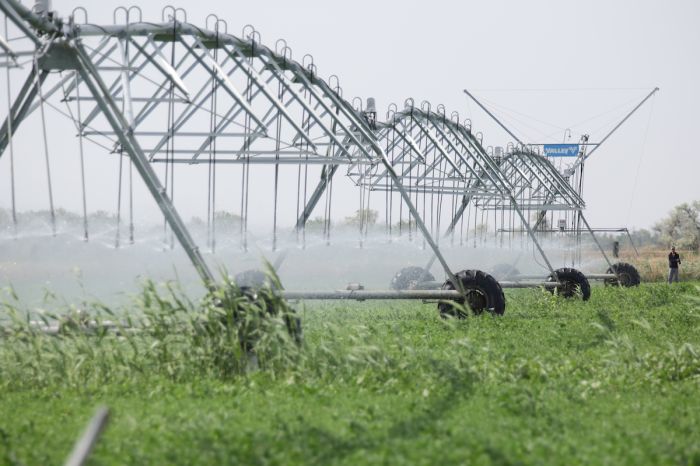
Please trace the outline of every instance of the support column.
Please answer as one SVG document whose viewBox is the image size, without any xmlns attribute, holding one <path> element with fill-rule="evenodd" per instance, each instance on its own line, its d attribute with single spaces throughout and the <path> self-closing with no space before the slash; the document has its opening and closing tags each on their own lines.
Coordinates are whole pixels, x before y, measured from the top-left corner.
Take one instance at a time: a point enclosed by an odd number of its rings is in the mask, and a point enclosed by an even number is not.
<svg viewBox="0 0 700 466">
<path fill-rule="evenodd" d="M 452 220 L 445 233 L 445 237 L 451 234 L 458 222 L 459 222 L 471 200 L 471 195 L 463 195 L 462 202 L 460 206 Z"/>
<path fill-rule="evenodd" d="M 591 236 L 601 252 L 605 260 L 608 264 L 610 268 L 616 276 L 618 280 L 618 283 L 620 283 L 619 277 L 614 268 L 612 263 L 609 259 L 604 249 L 598 240 L 590 226 L 587 221 L 581 209 L 579 209 L 578 212 L 580 218 L 583 222 Z"/>
<path fill-rule="evenodd" d="M 307 203 L 298 219 L 295 226 L 296 230 L 300 230 L 304 228 L 314 209 L 323 195 L 339 166 L 340 165 L 324 165 L 320 181 Z"/>
</svg>

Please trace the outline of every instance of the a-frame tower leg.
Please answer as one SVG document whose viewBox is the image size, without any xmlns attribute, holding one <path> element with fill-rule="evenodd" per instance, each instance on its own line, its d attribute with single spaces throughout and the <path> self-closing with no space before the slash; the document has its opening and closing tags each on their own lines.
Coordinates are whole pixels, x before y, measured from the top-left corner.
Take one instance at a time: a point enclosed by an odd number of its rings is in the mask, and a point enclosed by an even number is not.
<svg viewBox="0 0 700 466">
<path fill-rule="evenodd" d="M 144 153 L 134 136 L 125 118 L 112 98 L 107 87 L 103 81 L 81 45 L 77 43 L 70 47 L 75 51 L 76 63 L 78 72 L 90 91 L 101 111 L 114 131 L 124 151 L 128 154 L 142 179 L 159 207 L 172 230 L 202 279 L 207 288 L 211 289 L 215 288 L 215 279 L 186 227 Z"/>
</svg>

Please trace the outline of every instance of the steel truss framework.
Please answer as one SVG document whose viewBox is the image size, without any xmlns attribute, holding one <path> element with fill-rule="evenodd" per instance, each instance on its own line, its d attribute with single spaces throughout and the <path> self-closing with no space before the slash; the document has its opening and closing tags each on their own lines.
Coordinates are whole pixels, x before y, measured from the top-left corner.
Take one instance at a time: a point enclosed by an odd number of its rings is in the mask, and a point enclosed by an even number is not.
<svg viewBox="0 0 700 466">
<path fill-rule="evenodd" d="M 337 79 L 327 82 L 319 77 L 312 57 L 306 55 L 300 63 L 292 59 L 291 51 L 282 40 L 272 49 L 261 43 L 259 34 L 251 27 L 244 28 L 243 39 L 228 33 L 226 23 L 210 14 L 205 29 L 188 23 L 184 10 L 165 9 L 161 23 L 143 22 L 138 8 L 116 10 L 113 25 L 88 24 L 86 11 L 76 11 L 66 21 L 48 12 L 33 12 L 15 0 L 0 0 L 0 8 L 30 43 L 27 50 L 15 51 L 4 39 L 0 43 L 9 66 L 23 56 L 33 57 L 32 68 L 14 100 L 0 134 L 1 157 L 22 121 L 52 96 L 68 103 L 81 141 L 89 140 L 125 155 L 144 181 L 168 223 L 207 286 L 214 286 L 215 279 L 174 207 L 174 164 L 208 164 L 210 172 L 223 163 L 244 165 L 242 188 L 249 182 L 244 172 L 252 165 L 274 165 L 276 184 L 280 165 L 322 166 L 321 179 L 298 213 L 297 228 L 302 230 L 341 166 L 351 180 L 363 190 L 399 194 L 401 203 L 433 252 L 436 258 L 457 290 L 461 289 L 437 245 L 441 223 L 428 226 L 419 211 L 420 196 L 434 195 L 450 197 L 452 218 L 444 234 L 451 234 L 470 204 L 485 210 L 514 212 L 511 228 L 518 222 L 540 253 L 551 273 L 557 275 L 533 231 L 527 213 L 557 210 L 577 212 L 594 240 L 595 236 L 582 214 L 585 204 L 578 193 L 547 159 L 521 144 L 500 158 L 487 153 L 468 123 L 460 123 L 457 113 L 446 118 L 444 107 L 417 106 L 409 98 L 403 110 L 391 109 L 385 122 L 378 122 L 343 98 Z M 160 163 L 166 165 L 164 184 L 154 168 Z M 279 195 L 275 184 L 274 198 L 275 206 Z M 76 22 L 82 12 L 84 23 Z"/>
<path fill-rule="evenodd" d="M 259 36 L 252 28 L 244 32 L 245 40 L 227 33 L 225 23 L 214 18 L 212 31 L 188 24 L 184 12 L 172 9 L 168 18 L 158 24 L 142 22 L 138 8 L 114 12 L 125 17 L 125 24 L 107 26 L 75 23 L 75 13 L 66 22 L 49 12 L 35 13 L 15 0 L 1 0 L 0 8 L 32 43 L 34 60 L 31 71 L 13 104 L 1 134 L 0 151 L 4 151 L 22 120 L 45 100 L 58 93 L 67 101 L 88 101 L 91 108 L 76 120 L 81 138 L 91 138 L 127 155 L 157 202 L 170 227 L 207 285 L 213 287 L 214 277 L 172 203 L 172 195 L 157 176 L 152 164 L 165 161 L 163 154 L 173 163 L 200 163 L 204 158 L 219 163 L 323 164 L 330 168 L 339 163 L 383 165 L 399 191 L 418 228 L 440 261 L 448 278 L 460 288 L 434 240 L 365 119 L 344 100 L 338 87 L 333 88 L 317 76 L 313 60 L 293 61 L 289 48 L 278 42 L 278 50 L 274 51 L 260 43 Z M 45 81 L 51 71 L 63 73 L 58 83 L 47 89 Z M 312 211 L 314 202 L 312 198 L 305 211 Z M 168 124 L 164 131 L 162 122 L 165 114 Z M 137 80 L 141 95 L 135 94 Z"/>
<path fill-rule="evenodd" d="M 513 225 L 517 224 L 529 236 L 551 273 L 555 272 L 551 262 L 540 245 L 527 216 L 529 212 L 560 210 L 582 212 L 585 202 L 547 158 L 529 148 L 511 146 L 505 155 L 497 158 L 487 153 L 478 137 L 472 133 L 470 123 L 460 124 L 458 115 L 454 114 L 448 119 L 444 113 L 444 108 L 433 113 L 426 102 L 418 110 L 409 99 L 404 111 L 390 113 L 389 123 L 381 124 L 376 136 L 384 142 L 388 154 L 401 177 L 404 187 L 415 194 L 415 202 L 418 203 L 418 195 L 426 193 L 462 197 L 445 234 L 450 235 L 469 206 L 473 205 L 484 211 L 514 211 L 516 216 L 508 221 Z M 360 185 L 369 190 L 390 191 L 396 189 L 385 171 L 366 166 L 358 168 L 351 167 L 349 174 Z M 612 265 L 601 248 L 608 265 Z M 425 268 L 432 266 L 433 258 Z"/>
</svg>

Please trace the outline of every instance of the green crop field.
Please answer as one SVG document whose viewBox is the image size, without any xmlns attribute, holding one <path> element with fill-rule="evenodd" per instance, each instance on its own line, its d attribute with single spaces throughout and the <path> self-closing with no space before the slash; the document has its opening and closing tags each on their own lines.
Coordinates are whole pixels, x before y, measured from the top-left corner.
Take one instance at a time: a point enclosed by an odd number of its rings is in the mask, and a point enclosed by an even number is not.
<svg viewBox="0 0 700 466">
<path fill-rule="evenodd" d="M 415 302 L 318 303 L 294 304 L 303 321 L 304 341 L 300 347 L 288 336 L 283 317 L 227 326 L 228 311 L 207 302 L 191 302 L 179 293 L 149 285 L 129 308 L 113 310 L 94 304 L 80 305 L 105 319 L 122 319 L 127 312 L 145 331 L 110 333 L 66 330 L 61 336 L 45 336 L 20 323 L 24 310 L 8 295 L 1 315 L 7 330 L 0 339 L 0 460 L 3 464 L 60 465 L 99 404 L 110 407 L 112 418 L 89 464 L 519 464 L 700 465 L 700 292 L 694 283 L 675 285 L 645 284 L 635 289 L 595 287 L 591 301 L 566 300 L 537 289 L 507 292 L 508 308 L 503 318 L 484 315 L 460 321 L 439 319 L 435 305 Z M 260 369 L 251 370 L 237 340 L 243 331 L 255 337 Z"/>
</svg>

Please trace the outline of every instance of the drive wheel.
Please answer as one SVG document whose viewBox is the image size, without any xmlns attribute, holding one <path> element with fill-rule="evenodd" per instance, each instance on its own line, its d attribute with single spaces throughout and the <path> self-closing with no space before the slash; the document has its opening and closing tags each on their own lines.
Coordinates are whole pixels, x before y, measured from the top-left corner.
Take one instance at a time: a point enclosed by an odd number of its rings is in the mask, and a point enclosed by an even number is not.
<svg viewBox="0 0 700 466">
<path fill-rule="evenodd" d="M 641 279 L 640 274 L 634 266 L 628 263 L 621 262 L 615 264 L 607 270 L 607 274 L 617 274 L 618 278 L 609 278 L 604 281 L 605 285 L 612 286 L 632 287 L 640 285 Z"/>
<path fill-rule="evenodd" d="M 503 290 L 497 280 L 492 276 L 484 272 L 477 270 L 466 270 L 457 273 L 456 277 L 460 282 L 464 290 L 466 299 L 459 299 L 454 301 L 463 305 L 466 303 L 471 310 L 476 315 L 482 314 L 485 311 L 498 315 L 504 315 L 506 305 Z M 467 313 L 449 302 L 443 302 L 437 306 L 442 317 L 456 317 L 462 319 L 468 317 Z M 448 280 L 442 286 L 442 290 L 455 290 L 454 285 Z"/>
<path fill-rule="evenodd" d="M 555 271 L 555 274 L 551 274 L 547 279 L 548 282 L 555 282 L 559 281 L 560 284 L 554 288 L 547 288 L 551 293 L 556 289 L 558 294 L 566 298 L 581 297 L 583 301 L 589 300 L 591 295 L 591 289 L 589 281 L 582 272 L 572 268 L 560 268 Z"/>
</svg>

